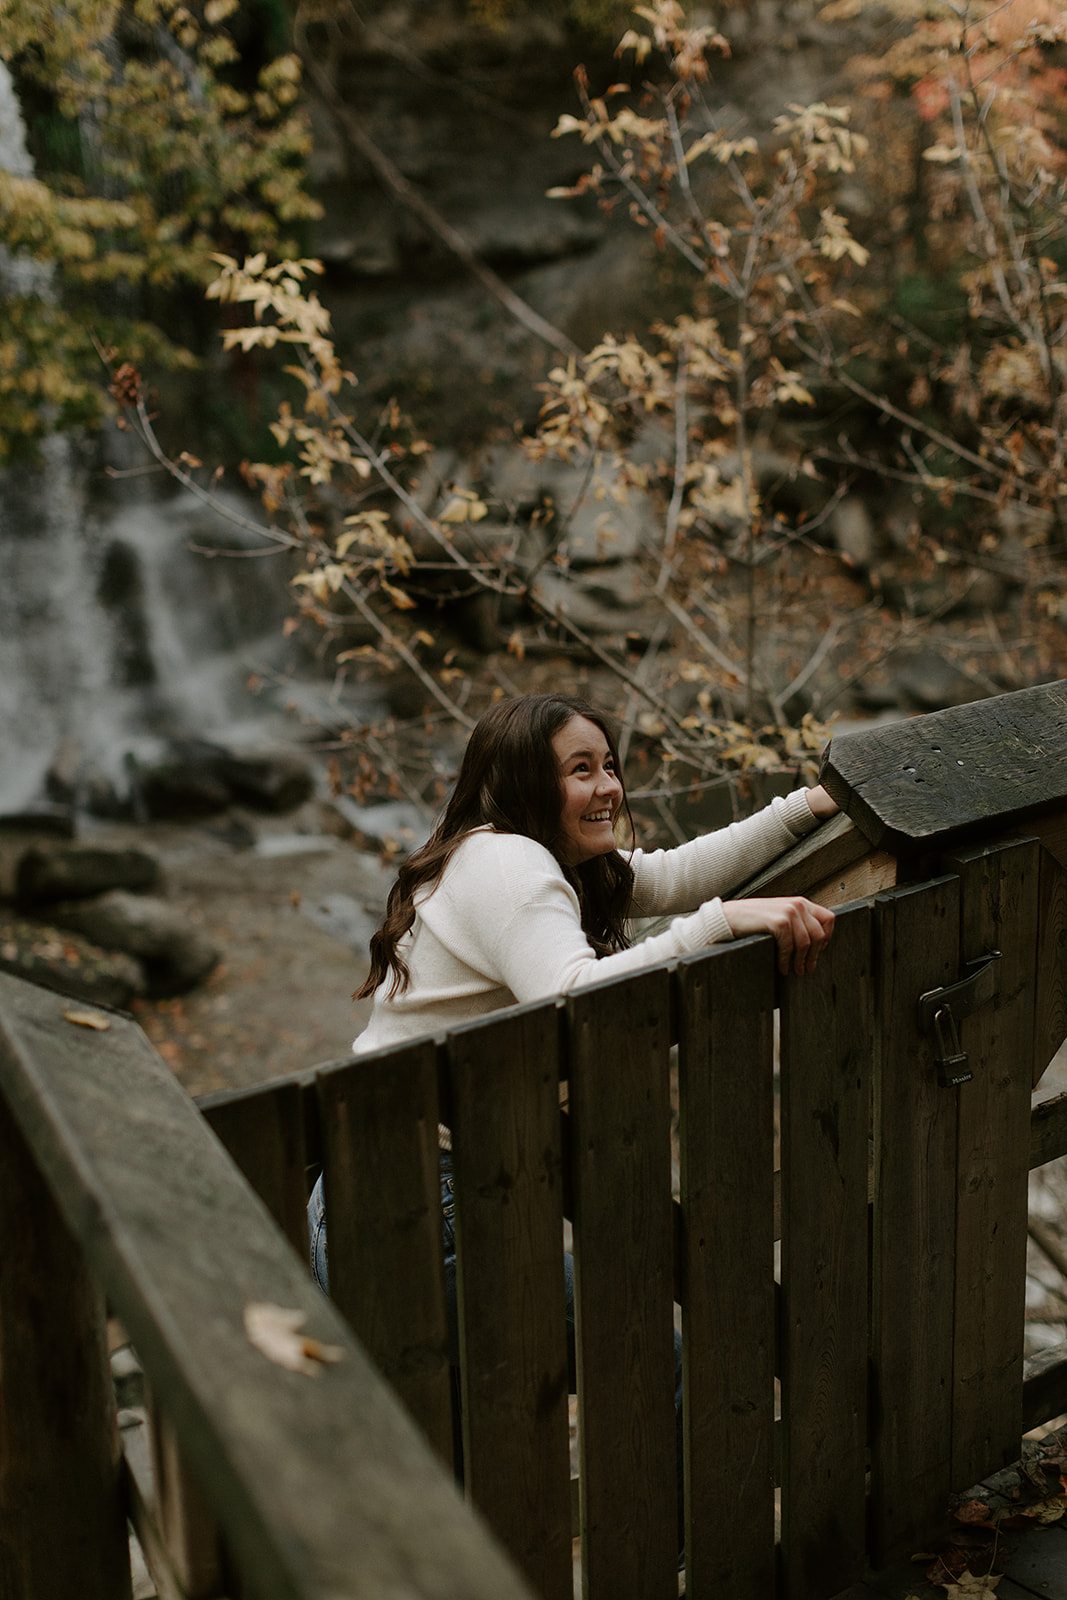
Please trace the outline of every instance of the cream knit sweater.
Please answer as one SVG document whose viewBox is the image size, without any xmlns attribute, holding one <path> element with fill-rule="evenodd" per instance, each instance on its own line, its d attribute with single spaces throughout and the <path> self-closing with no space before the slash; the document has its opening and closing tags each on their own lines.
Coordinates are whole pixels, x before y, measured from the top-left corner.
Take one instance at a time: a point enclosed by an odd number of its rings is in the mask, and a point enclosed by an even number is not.
<svg viewBox="0 0 1067 1600">
<path fill-rule="evenodd" d="M 411 975 L 406 990 L 389 1000 L 385 984 L 375 995 L 370 1023 L 352 1045 L 356 1054 L 375 1051 L 448 1028 L 508 1005 L 534 1001 L 569 992 L 582 985 L 632 972 L 733 938 L 720 899 L 817 826 L 803 790 L 797 790 L 748 819 L 669 850 L 632 852 L 635 880 L 630 914 L 638 918 L 680 913 L 664 932 L 598 960 L 581 927 L 579 904 L 558 863 L 546 848 L 525 836 L 480 829 L 464 838 L 436 885 L 416 899 L 415 923 L 399 947 Z"/>
</svg>

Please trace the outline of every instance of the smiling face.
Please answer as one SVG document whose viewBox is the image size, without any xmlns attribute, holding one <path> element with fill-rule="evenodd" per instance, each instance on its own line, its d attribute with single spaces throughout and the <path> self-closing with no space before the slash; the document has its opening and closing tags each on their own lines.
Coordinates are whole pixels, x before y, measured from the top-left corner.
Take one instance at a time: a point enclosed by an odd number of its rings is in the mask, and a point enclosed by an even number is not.
<svg viewBox="0 0 1067 1600">
<path fill-rule="evenodd" d="M 567 866 L 572 867 L 616 849 L 613 824 L 622 803 L 623 791 L 608 741 L 599 727 L 583 716 L 575 715 L 552 738 L 552 746 L 559 764 L 562 798 L 559 839 L 560 857 Z"/>
</svg>

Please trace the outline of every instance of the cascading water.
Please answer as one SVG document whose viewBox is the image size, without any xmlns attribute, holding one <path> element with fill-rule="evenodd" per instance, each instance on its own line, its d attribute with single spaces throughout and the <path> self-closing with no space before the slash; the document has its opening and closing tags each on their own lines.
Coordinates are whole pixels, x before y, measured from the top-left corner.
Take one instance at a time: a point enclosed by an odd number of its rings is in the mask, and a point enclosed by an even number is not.
<svg viewBox="0 0 1067 1600">
<path fill-rule="evenodd" d="M 190 736 L 243 744 L 279 730 L 276 702 L 252 699 L 245 687 L 249 673 L 276 667 L 282 646 L 281 622 L 290 605 L 283 560 L 248 555 L 250 539 L 188 494 L 167 497 L 147 486 L 158 480 L 134 476 L 115 480 L 92 471 L 76 444 L 58 434 L 44 441 L 41 461 L 0 472 L 0 814 L 23 808 L 41 797 L 47 772 L 62 742 L 76 741 L 85 764 L 123 793 L 129 755 L 139 759 L 164 740 Z M 12 79 L 0 60 L 0 168 L 21 177 L 34 176 Z M 0 300 L 11 294 L 49 296 L 55 292 L 49 265 L 1 253 Z M 202 549 L 242 550 L 243 558 L 197 554 Z M 112 458 L 130 436 L 117 435 Z"/>
<path fill-rule="evenodd" d="M 38 791 L 44 771 L 60 737 L 77 729 L 95 739 L 108 666 L 86 602 L 93 589 L 82 535 L 84 500 L 69 440 L 55 436 L 44 443 L 41 465 L 16 467 L 0 477 L 0 808 L 22 803 Z M 34 175 L 13 83 L 4 63 L 0 60 L 0 168 L 23 179 Z M 0 252 L 0 295 L 33 295 L 48 299 L 55 292 L 49 265 Z"/>
</svg>

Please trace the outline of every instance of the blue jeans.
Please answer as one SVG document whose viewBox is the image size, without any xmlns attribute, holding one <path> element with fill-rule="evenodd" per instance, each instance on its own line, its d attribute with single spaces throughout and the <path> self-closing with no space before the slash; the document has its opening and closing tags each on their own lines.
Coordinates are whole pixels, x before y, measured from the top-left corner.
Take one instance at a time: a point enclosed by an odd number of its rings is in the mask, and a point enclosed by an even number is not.
<svg viewBox="0 0 1067 1600">
<path fill-rule="evenodd" d="M 459 1424 L 458 1317 L 454 1216 L 455 1209 L 451 1152 L 441 1151 L 440 1160 L 445 1282 L 452 1384 L 454 1463 L 457 1482 L 463 1482 L 461 1429 Z M 329 1294 L 327 1235 L 322 1177 L 320 1176 L 313 1189 L 308 1205 L 308 1225 L 312 1273 L 320 1288 Z M 575 1312 L 574 1264 L 571 1252 L 564 1252 L 565 1311 L 569 1384 L 571 1394 L 576 1392 Z M 683 1516 L 681 1488 L 683 1463 L 682 1414 L 682 1347 L 680 1334 L 675 1331 L 675 1373 L 676 1431 L 679 1496 L 679 1550 L 683 1547 Z"/>
</svg>

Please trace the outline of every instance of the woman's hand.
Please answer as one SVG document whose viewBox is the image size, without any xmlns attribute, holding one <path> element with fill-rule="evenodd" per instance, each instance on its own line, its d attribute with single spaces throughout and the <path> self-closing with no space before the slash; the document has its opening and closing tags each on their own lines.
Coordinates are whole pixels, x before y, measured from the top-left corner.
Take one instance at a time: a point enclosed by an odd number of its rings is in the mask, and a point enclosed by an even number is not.
<svg viewBox="0 0 1067 1600">
<path fill-rule="evenodd" d="M 779 971 L 784 975 L 792 972 L 799 975 L 813 971 L 819 955 L 829 942 L 834 924 L 834 912 L 802 897 L 761 898 L 724 902 L 723 911 L 735 937 L 766 932 L 773 936 L 777 945 Z"/>
<path fill-rule="evenodd" d="M 806 797 L 808 805 L 814 816 L 822 820 L 826 819 L 834 815 L 839 811 L 839 807 L 822 785 L 806 790 Z"/>
</svg>

